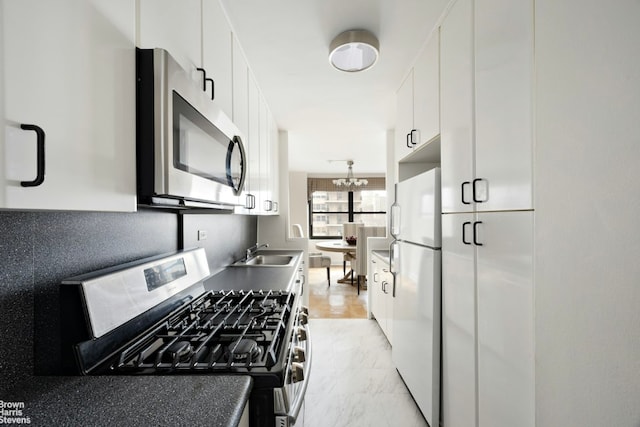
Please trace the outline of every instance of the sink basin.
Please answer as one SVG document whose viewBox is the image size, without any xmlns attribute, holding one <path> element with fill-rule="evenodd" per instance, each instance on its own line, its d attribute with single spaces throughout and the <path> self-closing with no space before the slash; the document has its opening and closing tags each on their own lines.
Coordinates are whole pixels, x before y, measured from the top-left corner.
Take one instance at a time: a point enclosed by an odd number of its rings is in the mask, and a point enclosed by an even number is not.
<svg viewBox="0 0 640 427">
<path fill-rule="evenodd" d="M 294 257 L 287 255 L 258 255 L 252 258 L 247 261 L 239 261 L 233 264 L 233 266 L 239 266 L 282 267 L 288 266 L 292 265 Z"/>
</svg>

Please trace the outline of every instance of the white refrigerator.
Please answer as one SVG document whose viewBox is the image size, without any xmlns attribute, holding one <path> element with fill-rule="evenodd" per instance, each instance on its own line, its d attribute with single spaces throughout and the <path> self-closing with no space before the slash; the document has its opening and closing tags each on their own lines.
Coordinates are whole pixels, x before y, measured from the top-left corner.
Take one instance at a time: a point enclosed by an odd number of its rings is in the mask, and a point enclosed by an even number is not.
<svg viewBox="0 0 640 427">
<path fill-rule="evenodd" d="M 392 205 L 390 230 L 395 240 L 391 246 L 391 269 L 395 277 L 392 357 L 394 364 L 430 426 L 439 426 L 440 406 L 440 353 L 441 319 L 441 220 L 440 169 L 436 168 L 396 184 L 396 202 Z"/>
</svg>

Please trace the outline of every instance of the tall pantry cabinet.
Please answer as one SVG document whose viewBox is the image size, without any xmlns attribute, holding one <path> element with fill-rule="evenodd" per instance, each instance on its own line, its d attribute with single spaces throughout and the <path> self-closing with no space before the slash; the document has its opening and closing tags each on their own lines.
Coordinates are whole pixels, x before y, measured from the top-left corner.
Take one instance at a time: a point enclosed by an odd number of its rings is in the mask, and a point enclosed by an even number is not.
<svg viewBox="0 0 640 427">
<path fill-rule="evenodd" d="M 532 116 L 533 30 L 533 3 L 529 0 L 457 0 L 441 24 L 441 131 L 443 267 L 443 421 L 449 427 L 477 425 L 481 427 L 534 426 L 533 287 Z"/>
</svg>

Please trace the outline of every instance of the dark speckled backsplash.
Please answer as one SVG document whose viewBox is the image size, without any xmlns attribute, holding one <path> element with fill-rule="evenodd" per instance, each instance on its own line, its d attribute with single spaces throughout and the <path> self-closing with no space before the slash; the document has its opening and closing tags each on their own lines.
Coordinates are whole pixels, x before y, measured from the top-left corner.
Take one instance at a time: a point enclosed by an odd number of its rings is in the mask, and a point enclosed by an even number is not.
<svg viewBox="0 0 640 427">
<path fill-rule="evenodd" d="M 135 213 L 59 212 L 0 212 L 0 256 L 2 260 L 0 271 L 0 343 L 0 390 L 10 388 L 22 375 L 41 374 L 47 375 L 60 373 L 60 314 L 58 292 L 59 282 L 65 278 L 105 267 L 162 253 L 172 252 L 183 247 L 181 236 L 185 236 L 185 247 L 197 246 L 199 242 L 193 238 L 193 230 L 206 229 L 209 235 L 205 245 L 211 269 L 216 270 L 256 241 L 257 218 L 232 215 L 180 215 L 165 211 L 143 210 Z"/>
</svg>

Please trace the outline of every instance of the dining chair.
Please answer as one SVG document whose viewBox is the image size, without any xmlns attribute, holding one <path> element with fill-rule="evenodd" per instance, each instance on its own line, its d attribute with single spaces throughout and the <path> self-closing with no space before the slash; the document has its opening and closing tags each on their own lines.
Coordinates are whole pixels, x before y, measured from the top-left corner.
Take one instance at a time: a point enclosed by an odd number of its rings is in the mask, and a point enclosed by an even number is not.
<svg viewBox="0 0 640 427">
<path fill-rule="evenodd" d="M 348 222 L 342 224 L 342 237 L 343 241 L 346 241 L 346 238 L 352 236 L 357 237 L 357 230 L 365 224 L 361 222 Z M 354 268 L 353 263 L 356 259 L 349 253 L 345 253 L 343 257 L 343 274 L 346 275 L 346 265 L 347 261 L 350 262 L 350 267 L 353 272 Z M 351 278 L 352 276 L 351 284 L 353 285 L 354 281 L 352 272 Z"/>
<path fill-rule="evenodd" d="M 330 286 L 330 273 L 331 259 L 329 256 L 325 256 L 321 253 L 317 253 L 309 253 L 309 268 L 326 268 L 327 274 L 328 286 Z M 304 236 L 303 230 L 301 224 L 292 224 L 292 236 L 295 238 L 303 238 Z"/>
</svg>

